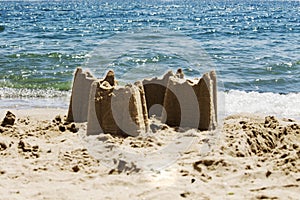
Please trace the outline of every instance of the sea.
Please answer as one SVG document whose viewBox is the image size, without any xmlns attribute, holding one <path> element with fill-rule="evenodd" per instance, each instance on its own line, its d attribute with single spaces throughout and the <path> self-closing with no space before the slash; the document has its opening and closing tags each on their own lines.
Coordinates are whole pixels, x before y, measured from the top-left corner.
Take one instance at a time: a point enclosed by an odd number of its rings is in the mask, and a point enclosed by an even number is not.
<svg viewBox="0 0 300 200">
<path fill-rule="evenodd" d="M 7 1 L 0 0 L 0 110 L 42 108 L 68 108 L 74 72 L 77 66 L 89 71 L 96 77 L 101 79 L 109 69 L 114 70 L 120 85 L 156 76 L 161 77 L 166 71 L 181 68 L 188 78 L 198 78 L 210 70 L 215 70 L 218 77 L 218 83 L 220 111 L 224 116 L 246 112 L 300 119 L 300 1 L 276 0 L 200 0 L 86 0 L 74 1 L 70 0 L 50 1 L 39 0 Z"/>
</svg>

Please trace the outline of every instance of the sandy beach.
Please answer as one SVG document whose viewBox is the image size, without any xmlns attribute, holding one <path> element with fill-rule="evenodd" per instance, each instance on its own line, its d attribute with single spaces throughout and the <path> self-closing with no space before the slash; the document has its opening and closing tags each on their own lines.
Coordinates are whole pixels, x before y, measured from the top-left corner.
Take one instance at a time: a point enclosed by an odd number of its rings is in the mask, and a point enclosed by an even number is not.
<svg viewBox="0 0 300 200">
<path fill-rule="evenodd" d="M 165 199 L 169 198 L 178 199 L 297 199 L 299 194 L 300 172 L 300 122 L 287 118 L 283 119 L 270 116 L 260 116 L 249 114 L 243 114 L 228 116 L 216 131 L 175 130 L 154 120 L 151 121 L 152 133 L 144 136 L 123 138 L 104 134 L 97 136 L 99 149 L 104 155 L 102 161 L 98 156 L 87 144 L 82 137 L 86 131 L 86 123 L 70 124 L 64 123 L 64 117 L 68 111 L 63 109 L 31 109 L 29 110 L 10 110 L 16 117 L 14 125 L 0 126 L 0 199 Z M 190 137 L 192 142 L 175 158 L 161 168 L 147 168 L 142 164 L 140 155 L 126 159 L 125 155 L 117 154 L 121 150 L 116 150 L 116 146 L 132 151 L 142 152 L 146 159 L 151 153 L 168 146 L 171 137 L 183 138 Z M 157 156 L 152 156 L 150 162 L 159 164 L 163 157 Z M 7 111 L 1 110 L 0 116 L 2 121 Z M 174 152 L 170 151 L 161 156 L 174 156 Z"/>
<path fill-rule="evenodd" d="M 148 200 L 158 199 L 167 200 L 188 199 L 193 200 L 254 199 L 300 199 L 300 1 L 172 1 L 168 0 L 128 1 L 90 1 L 0 0 L 0 200 L 86 200 L 121 200 L 125 199 Z"/>
</svg>

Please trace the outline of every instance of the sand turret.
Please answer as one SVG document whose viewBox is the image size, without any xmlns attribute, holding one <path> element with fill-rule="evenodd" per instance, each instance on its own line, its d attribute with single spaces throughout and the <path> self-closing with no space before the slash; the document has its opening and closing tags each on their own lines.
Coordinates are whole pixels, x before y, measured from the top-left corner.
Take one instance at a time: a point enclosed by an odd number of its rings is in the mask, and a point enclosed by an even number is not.
<svg viewBox="0 0 300 200">
<path fill-rule="evenodd" d="M 71 96 L 68 113 L 67 116 L 67 121 L 72 122 L 86 122 L 87 120 L 87 113 L 88 109 L 89 95 L 91 87 L 91 84 L 96 80 L 97 80 L 90 72 L 86 71 L 84 72 L 81 68 L 77 68 L 74 76 L 72 90 Z"/>
<path fill-rule="evenodd" d="M 148 123 L 147 112 L 146 108 L 143 88 L 139 82 L 134 85 L 118 86 L 112 85 L 104 79 L 104 81 L 95 81 L 92 85 L 90 96 L 89 105 L 88 120 L 87 135 L 95 134 L 99 134 L 100 132 L 113 134 L 114 135 L 126 135 L 137 136 L 141 132 L 146 132 L 148 128 Z"/>
<path fill-rule="evenodd" d="M 215 72 L 211 72 L 203 75 L 203 77 L 199 80 L 192 80 L 184 79 L 176 77 L 170 77 L 166 91 L 163 106 L 166 112 L 162 113 L 162 121 L 171 126 L 182 127 L 186 127 L 197 128 L 200 130 L 210 130 L 215 128 L 217 123 L 216 120 L 216 97 L 215 76 Z"/>
</svg>

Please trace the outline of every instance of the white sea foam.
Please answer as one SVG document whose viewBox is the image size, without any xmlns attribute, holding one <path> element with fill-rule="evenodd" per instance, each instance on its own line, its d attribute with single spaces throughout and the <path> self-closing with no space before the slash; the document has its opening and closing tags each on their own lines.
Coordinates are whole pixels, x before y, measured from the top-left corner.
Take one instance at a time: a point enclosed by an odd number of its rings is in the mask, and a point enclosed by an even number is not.
<svg viewBox="0 0 300 200">
<path fill-rule="evenodd" d="M 25 109 L 44 108 L 49 108 L 68 109 L 69 99 L 60 97 L 56 97 L 54 98 L 0 98 L 0 112 L 4 110 L 5 111 L 11 109 L 16 109 L 20 110 Z"/>
<path fill-rule="evenodd" d="M 274 115 L 280 117 L 294 118 L 300 120 L 300 93 L 279 94 L 273 93 L 268 93 L 248 92 L 235 90 L 231 90 L 228 92 L 219 92 L 218 99 L 219 120 L 229 115 L 241 113 L 250 113 L 264 115 Z M 14 108 L 18 109 L 39 108 L 43 107 L 54 108 L 68 108 L 70 93 L 69 91 L 41 90 L 18 89 L 4 88 L 0 88 L 0 108 L 5 109 Z"/>
<path fill-rule="evenodd" d="M 0 98 L 55 98 L 68 96 L 70 92 L 68 91 L 60 91 L 52 89 L 35 89 L 19 88 L 21 89 L 15 88 L 11 88 L 3 87 L 5 88 L 0 88 Z"/>
<path fill-rule="evenodd" d="M 250 113 L 266 115 L 274 115 L 280 117 L 287 117 L 291 118 L 300 119 L 300 93 L 279 94 L 273 93 L 268 93 L 248 92 L 242 91 L 232 90 L 224 94 L 224 99 L 219 99 L 219 101 L 225 100 L 224 108 L 225 112 L 225 115 L 228 115 L 240 113 Z"/>
<path fill-rule="evenodd" d="M 5 88 L 0 88 L 0 109 L 19 109 L 42 108 L 67 108 L 69 103 L 70 95 L 70 91 L 59 91 L 50 89 L 46 90 L 38 89 L 27 89 Z"/>
</svg>

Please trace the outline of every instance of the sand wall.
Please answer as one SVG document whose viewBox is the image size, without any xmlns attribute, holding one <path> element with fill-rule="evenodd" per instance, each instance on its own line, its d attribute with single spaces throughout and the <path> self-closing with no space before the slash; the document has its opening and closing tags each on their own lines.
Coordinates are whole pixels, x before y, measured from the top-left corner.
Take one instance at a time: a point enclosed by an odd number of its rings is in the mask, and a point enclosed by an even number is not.
<svg viewBox="0 0 300 200">
<path fill-rule="evenodd" d="M 87 120 L 88 105 L 89 99 L 89 95 L 91 87 L 91 85 L 96 79 L 90 73 L 86 71 L 85 73 L 82 69 L 83 68 L 77 68 L 74 77 L 71 96 L 69 108 L 67 116 L 67 120 L 71 122 L 86 122 Z"/>
<path fill-rule="evenodd" d="M 170 77 L 174 76 L 173 72 L 169 70 L 161 79 L 156 77 L 151 79 L 144 79 L 142 83 L 144 87 L 147 110 L 150 118 L 153 115 L 157 116 L 161 116 L 162 114 L 162 109 L 164 101 L 165 94 L 168 83 Z"/>
<path fill-rule="evenodd" d="M 162 116 L 162 121 L 171 126 L 182 127 L 186 127 L 197 128 L 200 130 L 210 130 L 215 128 L 217 124 L 216 119 L 216 110 L 215 110 L 217 102 L 216 91 L 216 81 L 214 72 L 210 72 L 203 75 L 203 77 L 199 80 L 193 80 L 181 79 L 177 77 L 170 77 L 166 91 L 163 105 L 166 111 Z"/>
<path fill-rule="evenodd" d="M 140 92 L 141 88 L 135 85 L 128 85 L 124 87 L 117 86 L 115 87 L 110 85 L 108 82 L 104 81 L 105 82 L 94 82 L 91 92 L 89 116 L 88 115 L 88 120 L 87 135 L 102 133 L 100 132 L 109 133 L 115 135 L 126 135 L 137 136 L 141 132 L 147 131 L 148 123 L 148 119 L 144 116 L 148 114 L 145 111 L 145 101 L 140 97 L 144 95 Z"/>
</svg>

